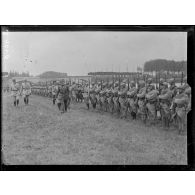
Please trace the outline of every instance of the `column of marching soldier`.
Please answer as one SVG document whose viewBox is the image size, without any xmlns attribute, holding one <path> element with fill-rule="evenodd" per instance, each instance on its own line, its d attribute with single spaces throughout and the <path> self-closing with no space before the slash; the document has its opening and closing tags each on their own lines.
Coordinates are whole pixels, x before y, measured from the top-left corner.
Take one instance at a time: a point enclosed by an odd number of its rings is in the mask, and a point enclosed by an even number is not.
<svg viewBox="0 0 195 195">
<path fill-rule="evenodd" d="M 155 88 L 155 87 L 152 83 L 152 78 L 149 78 L 145 81 L 140 79 L 137 85 L 134 81 L 130 81 L 125 80 L 122 82 L 117 81 L 115 82 L 100 82 L 94 83 L 86 82 L 82 84 L 67 82 L 69 83 L 55 81 L 47 87 L 36 87 L 32 88 L 32 93 L 39 95 L 51 97 L 54 105 L 56 101 L 60 111 L 61 109 L 59 105 L 65 107 L 58 89 L 68 88 L 68 93 L 67 108 L 70 104 L 70 101 L 75 102 L 85 102 L 88 110 L 91 104 L 92 109 L 96 109 L 101 111 L 110 112 L 111 114 L 124 119 L 130 115 L 134 121 L 138 118 L 146 124 L 155 125 L 159 120 L 162 122 L 165 129 L 169 128 L 171 124 L 176 125 L 179 130 L 179 134 L 184 134 L 187 120 L 187 114 L 191 109 L 191 89 L 187 82 L 187 77 L 184 77 L 183 82 L 179 87 L 176 86 L 173 78 L 166 82 L 162 79 L 160 79 L 159 86 Z"/>
</svg>

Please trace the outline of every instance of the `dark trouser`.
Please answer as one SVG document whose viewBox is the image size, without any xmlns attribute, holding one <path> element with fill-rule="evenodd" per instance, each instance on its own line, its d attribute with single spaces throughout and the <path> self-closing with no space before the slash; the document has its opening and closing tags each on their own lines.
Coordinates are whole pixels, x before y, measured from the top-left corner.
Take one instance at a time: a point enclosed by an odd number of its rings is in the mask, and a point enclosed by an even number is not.
<svg viewBox="0 0 195 195">
<path fill-rule="evenodd" d="M 14 99 L 14 106 L 18 106 L 19 104 L 19 98 L 18 100 L 15 96 Z"/>
<path fill-rule="evenodd" d="M 64 105 L 65 111 L 67 111 L 68 103 L 68 99 L 64 99 Z"/>
<path fill-rule="evenodd" d="M 27 104 L 29 103 L 29 96 L 28 95 L 24 97 L 24 103 Z"/>
<path fill-rule="evenodd" d="M 55 105 L 56 97 L 56 95 L 52 95 L 53 103 L 53 105 Z"/>
</svg>

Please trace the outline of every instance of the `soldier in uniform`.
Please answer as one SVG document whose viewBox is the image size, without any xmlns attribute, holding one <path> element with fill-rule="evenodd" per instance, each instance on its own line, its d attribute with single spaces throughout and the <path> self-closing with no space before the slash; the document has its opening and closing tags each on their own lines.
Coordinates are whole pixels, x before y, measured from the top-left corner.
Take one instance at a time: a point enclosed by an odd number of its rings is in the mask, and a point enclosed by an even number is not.
<svg viewBox="0 0 195 195">
<path fill-rule="evenodd" d="M 146 83 L 147 85 L 146 86 L 147 90 L 149 87 L 149 89 L 153 87 L 152 82 L 153 81 L 152 78 L 148 78 L 147 82 Z"/>
<path fill-rule="evenodd" d="M 160 78 L 159 87 L 159 94 L 161 94 L 161 92 L 164 87 L 163 83 L 166 81 L 162 78 Z"/>
<path fill-rule="evenodd" d="M 106 83 L 103 83 L 102 86 L 103 88 L 100 92 L 100 104 L 101 110 L 106 112 L 107 110 L 107 105 L 106 90 Z"/>
<path fill-rule="evenodd" d="M 65 107 L 65 111 L 67 111 L 67 107 L 70 111 L 71 98 L 70 91 L 70 82 L 68 82 L 65 87 L 66 88 L 66 92 L 64 101 Z M 81 90 L 81 95 L 82 93 L 82 88 Z M 82 96 L 83 98 L 83 95 Z"/>
<path fill-rule="evenodd" d="M 176 96 L 177 92 L 177 88 L 175 84 L 175 81 L 172 77 L 169 81 L 170 86 L 169 89 L 172 93 L 172 98 L 174 98 Z"/>
<path fill-rule="evenodd" d="M 21 94 L 20 91 L 20 87 L 18 83 L 17 84 L 15 79 L 13 79 L 12 82 L 11 86 L 11 90 L 14 102 L 14 106 L 18 106 L 19 104 L 19 95 Z"/>
<path fill-rule="evenodd" d="M 55 103 L 57 96 L 58 86 L 56 82 L 57 81 L 53 81 L 53 83 L 51 87 L 52 91 L 52 97 L 53 105 L 55 105 Z"/>
<path fill-rule="evenodd" d="M 141 120 L 145 123 L 146 123 L 147 113 L 147 112 L 145 104 L 146 103 L 145 101 L 145 97 L 146 91 L 145 82 L 142 80 L 140 80 L 138 84 L 138 94 L 137 92 L 138 104 L 137 102 L 138 106 L 138 110 L 137 114 L 141 116 Z"/>
<path fill-rule="evenodd" d="M 183 87 L 185 86 L 182 86 L 178 87 L 178 93 L 175 97 L 173 101 L 173 106 L 175 106 L 175 112 L 178 124 L 179 132 L 180 134 L 184 132 L 184 126 L 187 112 L 186 111 L 188 106 L 189 100 L 188 96 L 184 93 L 185 88 Z"/>
<path fill-rule="evenodd" d="M 106 94 L 107 95 L 108 109 L 111 114 L 113 114 L 114 110 L 113 94 L 112 84 L 113 83 L 109 83 L 108 88 Z"/>
<path fill-rule="evenodd" d="M 171 116 L 171 107 L 170 109 L 172 97 L 172 93 L 168 87 L 168 83 L 166 82 L 165 81 L 162 85 L 161 94 L 160 92 L 159 98 L 161 114 L 161 118 L 162 118 L 163 125 L 166 129 L 169 128 L 170 124 Z"/>
<path fill-rule="evenodd" d="M 191 87 L 189 86 L 185 88 L 184 92 L 188 97 L 188 104 L 186 110 L 186 116 L 185 121 L 185 125 L 187 125 L 187 115 L 190 110 L 191 112 Z"/>
<path fill-rule="evenodd" d="M 94 110 L 96 107 L 97 100 L 96 97 L 95 89 L 94 84 L 90 90 L 89 95 L 89 97 L 90 101 L 93 108 Z"/>
<path fill-rule="evenodd" d="M 114 107 L 114 113 L 115 111 L 118 117 L 120 113 L 120 107 L 118 94 L 119 88 L 119 82 L 118 81 L 114 83 L 113 97 Z"/>
<path fill-rule="evenodd" d="M 135 85 L 135 83 L 136 82 L 132 81 L 130 83 L 130 88 L 128 92 L 127 93 L 127 97 L 128 107 L 133 120 L 137 119 L 136 118 L 137 108 L 137 100 L 136 102 L 137 98 L 137 89 Z"/>
<path fill-rule="evenodd" d="M 95 90 L 95 95 L 97 102 L 96 104 L 99 106 L 99 110 L 100 108 L 100 96 L 101 86 L 101 82 L 99 82 L 98 81 L 97 86 Z"/>
<path fill-rule="evenodd" d="M 126 118 L 127 116 L 127 108 L 128 110 L 126 98 L 128 89 L 127 90 L 126 84 L 124 81 L 121 85 L 121 88 L 118 94 L 119 94 L 119 98 L 120 108 L 121 118 Z"/>
<path fill-rule="evenodd" d="M 29 84 L 25 78 L 24 83 L 22 83 L 21 90 L 22 94 L 23 92 L 24 101 L 25 105 L 28 105 L 29 101 L 29 97 L 31 94 L 31 89 L 30 82 Z"/>
<path fill-rule="evenodd" d="M 153 85 L 150 84 L 147 88 L 147 92 L 145 98 L 146 96 L 146 107 L 148 111 L 148 117 L 150 121 L 151 126 L 153 124 L 154 126 L 156 119 L 157 109 L 156 105 L 157 107 L 157 100 L 158 92 Z"/>
<path fill-rule="evenodd" d="M 177 87 L 176 87 L 174 78 L 170 78 L 172 79 L 168 79 L 170 80 L 168 81 L 170 85 L 169 90 L 170 90 L 172 94 L 171 98 L 172 97 L 173 100 L 177 93 Z M 172 112 L 171 115 L 172 115 L 171 120 L 172 121 L 174 126 L 177 126 L 177 122 L 178 124 L 177 119 L 175 112 L 175 106 L 174 106 L 172 101 L 171 112 Z"/>
<path fill-rule="evenodd" d="M 64 95 L 65 85 L 62 83 L 61 82 L 58 88 L 57 95 L 56 93 L 57 97 L 57 104 L 58 108 L 61 113 L 64 113 L 65 109 L 64 111 Z"/>
</svg>

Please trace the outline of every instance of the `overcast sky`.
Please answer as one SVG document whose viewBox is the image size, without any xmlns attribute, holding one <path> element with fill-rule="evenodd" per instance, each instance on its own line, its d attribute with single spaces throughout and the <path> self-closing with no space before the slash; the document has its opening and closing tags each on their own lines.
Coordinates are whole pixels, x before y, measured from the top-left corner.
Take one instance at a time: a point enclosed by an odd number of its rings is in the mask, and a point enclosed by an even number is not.
<svg viewBox="0 0 195 195">
<path fill-rule="evenodd" d="M 69 75 L 85 75 L 91 71 L 128 71 L 136 71 L 136 66 L 142 66 L 147 61 L 153 59 L 183 60 L 187 60 L 187 33 L 183 32 L 3 32 L 3 71 L 15 70 L 20 72 L 25 71 L 29 71 L 32 75 L 37 75 L 45 71 L 52 71 L 65 72 Z"/>
</svg>

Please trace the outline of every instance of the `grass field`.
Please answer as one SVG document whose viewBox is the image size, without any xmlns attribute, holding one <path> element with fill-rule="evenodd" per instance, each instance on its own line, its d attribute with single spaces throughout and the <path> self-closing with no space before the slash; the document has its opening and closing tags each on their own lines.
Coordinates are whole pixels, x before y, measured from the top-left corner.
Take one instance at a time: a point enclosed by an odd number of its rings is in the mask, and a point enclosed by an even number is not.
<svg viewBox="0 0 195 195">
<path fill-rule="evenodd" d="M 153 127 L 144 126 L 140 121 L 122 120 L 112 116 L 108 113 L 101 113 L 97 111 L 87 111 L 85 105 L 80 103 L 71 105 L 69 112 L 62 115 L 57 111 L 57 106 L 53 106 L 50 99 L 32 95 L 30 98 L 30 105 L 25 106 L 22 99 L 20 99 L 20 104 L 18 108 L 13 107 L 12 98 L 8 95 L 4 93 L 3 98 L 2 148 L 4 164 L 25 165 L 60 164 L 64 165 L 69 164 L 103 165 L 107 164 L 112 165 L 143 165 L 182 164 L 187 164 L 187 136 L 181 136 L 176 129 L 172 129 L 165 131 L 160 125 Z"/>
</svg>

